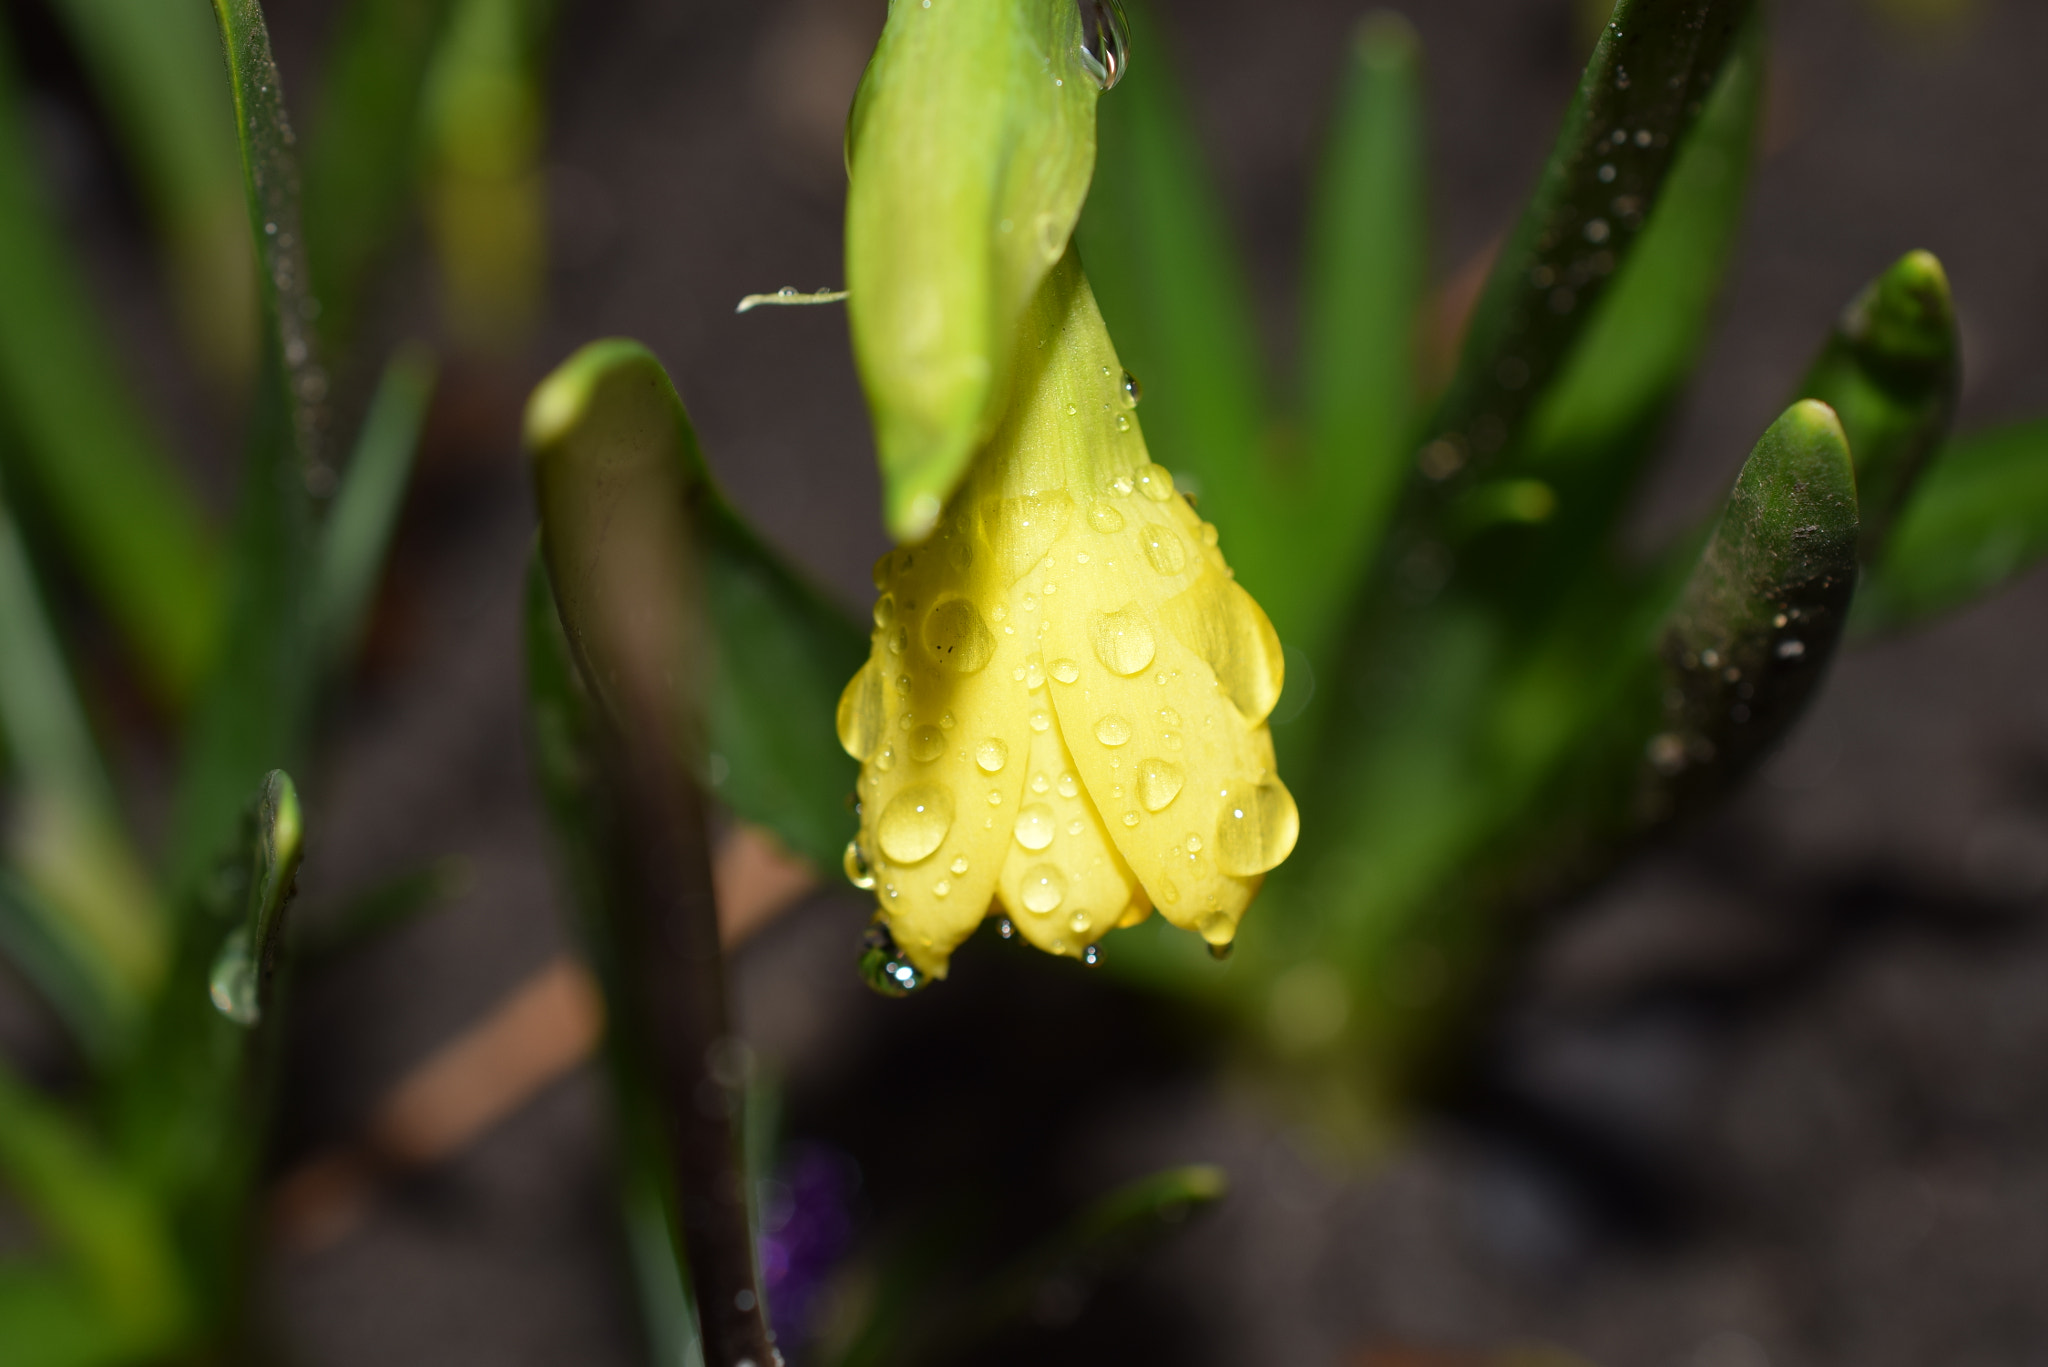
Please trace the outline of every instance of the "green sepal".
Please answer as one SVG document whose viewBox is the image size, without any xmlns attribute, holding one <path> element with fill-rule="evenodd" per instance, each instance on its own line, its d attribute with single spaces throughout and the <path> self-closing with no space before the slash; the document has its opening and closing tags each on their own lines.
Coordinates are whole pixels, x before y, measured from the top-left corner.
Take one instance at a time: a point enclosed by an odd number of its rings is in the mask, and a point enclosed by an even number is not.
<svg viewBox="0 0 2048 1367">
<path fill-rule="evenodd" d="M 1902 257 L 1861 291 L 1845 310 L 1800 388 L 1800 395 L 1829 404 L 1838 414 L 1854 454 L 1865 563 L 1877 560 L 1895 517 L 1908 498 L 1927 460 L 1946 438 L 1955 407 L 1959 370 L 1956 320 L 1946 275 L 1938 259 L 1923 250 Z"/>
<path fill-rule="evenodd" d="M 1536 192 L 1490 274 L 1461 353 L 1459 368 L 1431 424 L 1435 439 L 1450 443 L 1468 479 L 1521 442 L 1525 424 L 1644 234 L 1687 133 L 1699 117 L 1751 6 L 1750 0 L 1620 0 L 1592 55 Z"/>
<path fill-rule="evenodd" d="M 1664 707 L 1663 726 L 1645 745 L 1636 818 L 1645 826 L 1685 815 L 1726 791 L 1790 728 L 1819 680 L 1841 636 L 1857 580 L 1858 504 L 1855 474 L 1846 436 L 1832 408 L 1804 399 L 1787 410 L 1757 443 L 1662 632 Z"/>
<path fill-rule="evenodd" d="M 1080 59 L 1081 20 L 1068 0 L 987 0 L 971 4 L 894 4 L 858 91 L 848 134 L 850 180 L 846 221 L 846 276 L 854 355 L 868 397 L 883 481 L 885 523 L 899 541 L 925 536 L 1007 402 L 1018 320 L 1043 277 L 1065 252 L 1095 164 L 1095 84 Z"/>
<path fill-rule="evenodd" d="M 724 498 L 707 470 L 686 412 L 658 361 L 636 342 L 595 342 L 577 352 L 536 389 L 528 408 L 527 441 L 534 458 L 549 572 L 573 645 L 589 665 L 586 623 L 593 620 L 591 586 L 585 581 L 596 547 L 584 545 L 602 471 L 622 478 L 627 465 L 688 515 L 674 530 L 689 541 L 686 573 L 696 576 L 710 624 L 702 677 L 677 679 L 677 687 L 696 690 L 706 748 L 696 761 L 701 778 L 739 815 L 774 830 L 792 849 L 821 867 L 832 868 L 844 843 L 847 815 L 841 800 L 853 787 L 853 771 L 832 730 L 839 692 L 865 656 L 867 642 L 851 621 L 768 548 Z"/>
<path fill-rule="evenodd" d="M 1859 594 L 1854 626 L 1860 632 L 1900 630 L 1960 607 L 2001 588 L 2048 553 L 2048 421 L 2032 421 L 1958 438 L 1936 454 L 1911 492 Z"/>
</svg>

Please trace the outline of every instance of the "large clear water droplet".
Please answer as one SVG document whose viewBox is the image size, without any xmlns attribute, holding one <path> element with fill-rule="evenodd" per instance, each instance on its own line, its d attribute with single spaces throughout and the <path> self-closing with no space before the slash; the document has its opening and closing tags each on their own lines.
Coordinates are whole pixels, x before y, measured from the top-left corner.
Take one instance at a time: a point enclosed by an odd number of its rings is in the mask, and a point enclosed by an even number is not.
<svg viewBox="0 0 2048 1367">
<path fill-rule="evenodd" d="M 1179 766 L 1163 759 L 1148 758 L 1139 764 L 1137 788 L 1140 801 L 1147 811 L 1158 812 L 1170 805 L 1184 786 L 1186 776 Z"/>
<path fill-rule="evenodd" d="M 975 756 L 978 767 L 985 772 L 992 774 L 1000 771 L 1005 765 L 1008 755 L 1008 745 L 998 738 L 988 738 L 979 743 L 976 749 Z"/>
<path fill-rule="evenodd" d="M 1233 876 L 1248 877 L 1264 873 L 1281 863 L 1293 849 L 1299 834 L 1299 813 L 1292 796 L 1278 778 L 1269 774 L 1257 779 L 1233 779 L 1224 791 L 1221 814 L 1218 818 L 1216 860 L 1219 871 Z"/>
<path fill-rule="evenodd" d="M 1047 914 L 1057 909 L 1065 897 L 1066 885 L 1064 876 L 1055 865 L 1039 863 L 1024 874 L 1020 897 L 1026 909 L 1035 914 Z"/>
<path fill-rule="evenodd" d="M 1139 492 L 1152 501 L 1163 502 L 1172 496 L 1175 487 L 1170 472 L 1155 463 L 1148 463 L 1137 472 L 1136 483 Z"/>
<path fill-rule="evenodd" d="M 1091 641 L 1096 656 L 1107 669 L 1119 676 L 1130 676 L 1144 669 L 1154 658 L 1156 646 L 1153 634 L 1140 609 L 1134 604 L 1114 612 L 1098 613 L 1091 624 Z"/>
<path fill-rule="evenodd" d="M 1080 59 L 1089 76 L 1102 91 L 1110 90 L 1121 77 L 1127 62 L 1127 28 L 1121 6 L 1116 0 L 1079 0 L 1078 7 L 1081 22 Z"/>
<path fill-rule="evenodd" d="M 1249 724 L 1263 722 L 1279 698 L 1284 677 L 1284 655 L 1276 633 L 1260 607 L 1236 581 L 1213 572 L 1202 574 L 1192 586 L 1163 605 L 1159 615 L 1174 635 L 1211 667 L 1223 689 Z"/>
<path fill-rule="evenodd" d="M 951 826 L 954 813 L 954 802 L 951 793 L 940 785 L 926 783 L 913 786 L 898 794 L 886 807 L 877 825 L 877 836 L 883 855 L 891 862 L 903 865 L 917 864 L 937 850 Z"/>
<path fill-rule="evenodd" d="M 867 927 L 862 937 L 859 965 L 862 978 L 871 989 L 884 996 L 902 997 L 926 985 L 926 978 L 903 954 L 884 923 L 878 919 Z"/>
<path fill-rule="evenodd" d="M 1033 803 L 1024 807 L 1018 816 L 1014 829 L 1015 840 L 1024 848 L 1035 852 L 1044 849 L 1051 844 L 1055 835 L 1055 817 L 1050 807 L 1042 803 Z"/>
<path fill-rule="evenodd" d="M 938 727 L 927 724 L 919 728 L 914 732 L 910 742 L 910 752 L 913 758 L 921 763 L 935 760 L 943 753 L 945 746 L 943 735 Z"/>
<path fill-rule="evenodd" d="M 924 620 L 923 638 L 926 649 L 939 664 L 958 673 L 971 674 L 983 669 L 992 657 L 995 649 L 995 639 L 975 606 L 965 598 L 953 597 L 937 603 Z"/>
<path fill-rule="evenodd" d="M 837 734 L 843 748 L 856 760 L 865 761 L 874 750 L 884 730 L 883 682 L 873 663 L 869 662 L 862 667 L 842 692 L 837 711 Z"/>
</svg>

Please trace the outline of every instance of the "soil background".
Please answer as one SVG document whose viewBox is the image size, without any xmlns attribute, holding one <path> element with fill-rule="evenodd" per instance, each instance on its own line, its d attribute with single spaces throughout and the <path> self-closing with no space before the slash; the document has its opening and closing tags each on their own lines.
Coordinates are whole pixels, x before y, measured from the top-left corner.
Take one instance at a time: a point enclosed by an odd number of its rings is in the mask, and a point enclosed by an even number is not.
<svg viewBox="0 0 2048 1367">
<path fill-rule="evenodd" d="M 1719 819 L 1623 872 L 1543 944 L 1456 1093 L 1374 1166 L 1335 1163 L 1184 1023 L 1104 977 L 977 940 L 947 985 L 900 1003 L 872 997 L 852 972 L 861 903 L 843 888 L 810 895 L 739 954 L 740 1024 L 784 1089 L 786 1135 L 858 1165 L 851 1217 L 872 1234 L 963 1204 L 981 1213 L 966 1261 L 1021 1242 L 1115 1182 L 1176 1162 L 1216 1161 L 1231 1173 L 1230 1198 L 1123 1274 L 1039 1297 L 1028 1325 L 961 1362 L 1450 1364 L 1533 1343 L 1612 1367 L 2018 1367 L 2048 1363 L 2048 813 L 2048 579 L 2039 574 L 1935 629 L 1843 658 L 1795 740 Z M 457 901 L 304 984 L 297 1003 L 278 1168 L 358 1134 L 381 1095 L 573 942 L 524 752 L 517 608 L 533 527 L 516 441 L 523 394 L 550 365 L 593 336 L 638 336 L 669 366 L 720 477 L 767 534 L 858 611 L 882 542 L 866 424 L 838 309 L 732 312 L 745 292 L 839 284 L 842 114 L 882 14 L 876 0 L 563 0 L 553 47 L 548 171 L 554 258 L 540 333 L 512 356 L 450 362 L 362 676 L 309 791 L 308 916 L 399 867 L 456 855 L 471 873 Z M 1951 271 L 1965 335 L 1964 429 L 2048 411 L 2048 5 L 1980 0 L 1949 22 L 1911 19 L 1912 0 L 1780 0 L 1766 142 L 1715 340 L 1640 513 L 1648 537 L 1715 501 L 1847 298 L 1902 251 L 1930 247 Z M 280 1246 L 265 1259 L 259 1314 L 289 1359 L 311 1367 L 644 1362 L 613 1203 L 603 1087 L 588 1068 L 558 1083 L 455 1160 L 387 1186 L 351 1233 L 313 1253 Z M 1305 198 L 1348 32 L 1366 9 L 1336 0 L 1161 0 L 1157 7 L 1255 279 L 1276 374 L 1290 364 Z M 1437 280 L 1466 268 L 1505 227 L 1532 184 L 1586 52 L 1571 0 L 1408 0 L 1426 51 Z M 170 326 L 119 196 L 93 191 L 90 128 L 73 206 L 150 398 L 207 469 L 224 469 L 232 435 L 161 357 Z M 328 0 L 272 4 L 286 90 L 304 111 L 338 7 Z M 432 274 L 415 250 L 369 306 L 383 337 L 435 333 Z M 0 1018 L 17 1039 L 36 1031 L 0 984 Z M 38 75 L 62 124 L 60 53 Z M 367 382 L 342 376 L 344 418 Z"/>
</svg>

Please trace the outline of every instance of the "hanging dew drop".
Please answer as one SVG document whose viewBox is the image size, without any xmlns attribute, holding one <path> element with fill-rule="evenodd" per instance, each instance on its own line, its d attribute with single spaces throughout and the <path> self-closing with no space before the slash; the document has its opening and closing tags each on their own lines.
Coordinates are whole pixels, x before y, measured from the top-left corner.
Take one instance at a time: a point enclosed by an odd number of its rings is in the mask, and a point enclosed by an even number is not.
<svg viewBox="0 0 2048 1367">
<path fill-rule="evenodd" d="M 1098 947 L 1091 943 L 1084 949 L 1081 957 L 1084 963 L 1090 966 L 1096 965 L 1100 958 Z"/>
<path fill-rule="evenodd" d="M 858 839 L 848 841 L 843 853 L 842 865 L 849 882 L 856 888 L 864 891 L 873 889 L 876 885 L 876 877 L 867 863 Z"/>
<path fill-rule="evenodd" d="M 1078 7 L 1081 24 L 1079 55 L 1081 63 L 1096 86 L 1103 92 L 1113 88 L 1121 77 L 1127 62 L 1127 26 L 1118 0 L 1079 0 Z"/>
<path fill-rule="evenodd" d="M 1141 402 L 1143 395 L 1143 388 L 1138 378 L 1129 371 L 1125 370 L 1122 377 L 1122 389 L 1129 406 L 1134 408 Z"/>
<path fill-rule="evenodd" d="M 902 953 L 885 923 L 878 917 L 864 932 L 860 946 L 859 967 L 863 979 L 872 990 L 887 997 L 900 998 L 926 985 L 926 978 Z"/>
<path fill-rule="evenodd" d="M 1016 934 L 1014 925 L 1007 916 L 999 919 L 998 928 L 998 935 L 1004 940 L 1011 940 Z"/>
<path fill-rule="evenodd" d="M 1268 774 L 1257 780 L 1235 780 L 1225 789 L 1217 829 L 1217 867 L 1224 873 L 1242 878 L 1261 874 L 1280 864 L 1292 850 L 1299 835 L 1299 813 L 1294 801 L 1278 778 Z"/>
</svg>

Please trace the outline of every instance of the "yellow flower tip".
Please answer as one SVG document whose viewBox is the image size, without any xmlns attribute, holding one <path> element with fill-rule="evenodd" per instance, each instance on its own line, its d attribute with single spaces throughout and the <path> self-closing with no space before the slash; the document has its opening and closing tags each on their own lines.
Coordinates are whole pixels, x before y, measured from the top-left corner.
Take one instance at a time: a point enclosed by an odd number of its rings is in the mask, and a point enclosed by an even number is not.
<svg viewBox="0 0 2048 1367">
<path fill-rule="evenodd" d="M 1148 456 L 1125 377 L 1072 256 L 1050 275 L 1024 320 L 1026 362 L 1004 419 L 922 544 L 895 549 L 877 564 L 872 655 L 843 692 L 837 718 L 841 743 L 860 763 L 860 831 L 848 852 L 849 877 L 875 892 L 880 917 L 906 963 L 922 976 L 944 976 L 951 953 L 993 911 L 1044 951 L 1084 959 L 1105 933 L 1157 912 L 1215 945 L 1229 944 L 1264 875 L 1292 852 L 1300 825 L 1295 803 L 1276 773 L 1267 719 L 1284 679 L 1280 645 L 1264 613 L 1232 576 L 1208 527 Z"/>
</svg>

